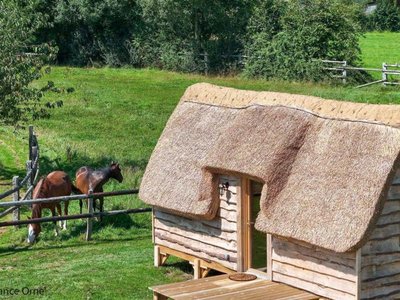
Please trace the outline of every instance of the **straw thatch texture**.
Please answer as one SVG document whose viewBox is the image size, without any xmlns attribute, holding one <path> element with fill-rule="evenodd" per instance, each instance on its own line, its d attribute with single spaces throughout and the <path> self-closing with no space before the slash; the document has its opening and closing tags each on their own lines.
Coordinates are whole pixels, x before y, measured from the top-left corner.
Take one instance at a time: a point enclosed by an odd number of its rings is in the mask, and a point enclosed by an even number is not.
<svg viewBox="0 0 400 300">
<path fill-rule="evenodd" d="M 244 108 L 248 106 L 256 104 L 265 106 L 275 105 L 279 105 L 298 108 L 312 112 L 322 117 L 352 120 L 362 120 L 381 123 L 396 127 L 400 127 L 400 110 L 398 105 L 387 105 L 359 103 L 329 100 L 311 96 L 272 92 L 262 92 L 239 90 L 231 88 L 222 87 L 206 83 L 199 83 L 188 88 L 180 101 L 191 101 L 220 106 L 235 108 Z"/>
<path fill-rule="evenodd" d="M 261 198 L 262 211 L 256 222 L 257 229 L 270 233 L 306 242 L 338 252 L 350 251 L 360 246 L 367 236 L 379 213 L 388 187 L 387 181 L 392 175 L 400 150 L 400 130 L 380 124 L 324 118 L 300 109 L 281 105 L 266 105 L 254 104 L 239 106 L 233 103 L 231 108 L 220 100 L 232 97 L 234 90 L 212 87 L 212 96 L 206 91 L 194 93 L 200 85 L 196 85 L 189 89 L 171 117 L 154 151 L 145 173 L 140 190 L 140 196 L 145 202 L 176 213 L 193 217 L 210 219 L 214 217 L 218 207 L 218 173 L 246 175 L 265 183 Z M 197 99 L 187 98 L 193 94 L 197 94 Z M 286 96 L 277 97 L 283 101 Z"/>
</svg>

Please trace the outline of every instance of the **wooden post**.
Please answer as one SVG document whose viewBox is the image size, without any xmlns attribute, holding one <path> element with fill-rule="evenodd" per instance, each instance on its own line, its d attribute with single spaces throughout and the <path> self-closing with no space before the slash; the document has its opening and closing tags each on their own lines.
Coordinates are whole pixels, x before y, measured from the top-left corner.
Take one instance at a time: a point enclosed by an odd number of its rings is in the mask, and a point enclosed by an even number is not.
<svg viewBox="0 0 400 300">
<path fill-rule="evenodd" d="M 156 245 L 154 247 L 154 266 L 156 267 L 160 267 L 161 265 L 161 260 L 160 247 Z"/>
<path fill-rule="evenodd" d="M 347 65 L 347 61 L 344 61 L 343 63 L 342 76 L 342 80 L 343 84 L 345 84 L 347 79 L 347 68 L 346 70 Z"/>
<path fill-rule="evenodd" d="M 266 253 L 267 265 L 267 274 L 268 280 L 273 280 L 272 271 L 272 266 L 273 262 L 272 257 L 272 250 L 273 246 L 272 241 L 272 236 L 271 234 L 267 234 L 266 237 L 267 249 Z"/>
<path fill-rule="evenodd" d="M 93 218 L 91 217 L 87 219 L 87 224 L 86 241 L 87 241 L 91 240 L 92 230 L 92 226 Z M 89 214 L 93 214 L 93 203 L 94 199 L 92 198 L 88 198 L 88 212 Z M 91 190 L 89 190 L 89 195 L 93 193 L 93 191 Z"/>
<path fill-rule="evenodd" d="M 31 125 L 29 125 L 29 160 L 32 160 L 33 158 L 32 148 L 33 144 L 33 126 Z"/>
<path fill-rule="evenodd" d="M 243 225 L 242 216 L 242 210 L 241 208 L 243 204 L 242 204 L 244 200 L 243 197 L 243 191 L 242 189 L 243 185 L 242 180 L 243 182 L 243 178 L 240 178 L 240 184 L 237 188 L 237 206 L 235 207 L 238 207 L 237 214 L 237 220 L 236 218 L 237 224 L 237 267 L 236 271 L 241 272 L 245 271 L 244 268 L 243 250 L 243 246 L 242 233 L 241 235 Z"/>
<path fill-rule="evenodd" d="M 156 292 L 153 292 L 153 300 L 166 300 L 169 299 L 165 296 Z"/>
<path fill-rule="evenodd" d="M 152 214 L 152 243 L 155 244 L 155 220 L 154 211 L 154 207 L 152 210 L 151 216 Z"/>
<path fill-rule="evenodd" d="M 31 171 L 31 169 L 33 174 L 32 165 L 32 161 L 30 160 L 29 159 L 26 163 L 26 169 L 27 173 Z M 26 186 L 28 190 L 33 184 L 33 181 L 32 174 L 28 180 L 27 179 Z M 32 192 L 29 192 L 29 193 L 25 199 L 25 200 L 29 200 L 32 199 Z"/>
<path fill-rule="evenodd" d="M 197 259 L 197 257 L 194 261 L 193 265 L 194 273 L 194 279 L 200 279 L 201 277 L 201 268 L 200 259 Z"/>
<path fill-rule="evenodd" d="M 33 163 L 36 159 L 38 155 L 38 151 L 37 146 L 33 146 L 32 149 L 32 168 L 33 170 L 31 176 L 31 183 L 34 184 L 34 179 L 35 181 L 36 174 L 38 170 L 38 162 L 39 164 L 38 160 L 36 164 L 34 167 Z"/>
<path fill-rule="evenodd" d="M 205 71 L 205 75 L 208 75 L 209 71 L 209 60 L 208 55 L 206 52 L 204 55 Z"/>
<path fill-rule="evenodd" d="M 356 264 L 355 269 L 356 275 L 357 277 L 356 282 L 355 299 L 357 300 L 361 299 L 361 293 L 362 277 L 361 279 L 362 273 L 361 274 L 362 270 L 361 271 L 362 264 L 362 252 L 361 254 L 362 248 L 361 248 L 357 250 L 356 255 Z"/>
<path fill-rule="evenodd" d="M 388 64 L 384 63 L 382 65 L 382 77 L 383 85 L 385 85 L 385 84 L 388 80 L 388 76 L 386 72 L 387 70 L 387 65 Z"/>
<path fill-rule="evenodd" d="M 14 210 L 13 215 L 13 221 L 19 221 L 20 219 L 20 209 L 18 206 L 18 208 Z M 13 188 L 19 187 L 18 186 L 20 181 L 18 176 L 14 176 L 12 180 L 12 184 Z M 13 201 L 19 201 L 20 199 L 19 189 L 13 193 Z M 18 224 L 17 226 L 16 224 L 15 228 L 19 228 Z"/>
</svg>

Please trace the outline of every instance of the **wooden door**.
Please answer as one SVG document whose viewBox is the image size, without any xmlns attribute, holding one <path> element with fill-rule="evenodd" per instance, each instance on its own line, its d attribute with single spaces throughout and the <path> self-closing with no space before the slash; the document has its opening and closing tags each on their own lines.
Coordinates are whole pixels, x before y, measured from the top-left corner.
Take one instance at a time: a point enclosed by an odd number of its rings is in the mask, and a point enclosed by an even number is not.
<svg viewBox="0 0 400 300">
<path fill-rule="evenodd" d="M 262 185 L 261 183 L 245 178 L 241 178 L 241 203 L 238 224 L 239 255 L 238 271 L 245 271 L 251 268 L 265 271 L 267 266 L 267 254 L 266 249 L 267 241 L 266 234 L 259 231 L 254 228 L 255 221 L 260 209 L 260 200 Z"/>
</svg>

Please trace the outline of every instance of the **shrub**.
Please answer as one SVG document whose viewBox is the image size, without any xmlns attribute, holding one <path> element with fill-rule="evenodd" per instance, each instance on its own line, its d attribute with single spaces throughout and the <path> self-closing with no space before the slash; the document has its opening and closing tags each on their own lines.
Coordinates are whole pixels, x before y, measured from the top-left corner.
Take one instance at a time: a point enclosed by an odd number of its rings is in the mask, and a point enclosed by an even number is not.
<svg viewBox="0 0 400 300">
<path fill-rule="evenodd" d="M 357 8 L 350 1 L 332 0 L 314 0 L 290 1 L 286 2 L 269 0 L 262 0 L 265 13 L 258 12 L 254 14 L 250 24 L 260 24 L 249 28 L 249 37 L 246 49 L 249 59 L 246 65 L 245 74 L 255 76 L 267 78 L 274 77 L 292 80 L 320 80 L 328 76 L 322 69 L 319 61 L 323 59 L 338 60 L 345 60 L 352 64 L 356 64 L 359 59 L 360 50 L 358 44 L 360 30 L 357 21 Z"/>
<path fill-rule="evenodd" d="M 367 17 L 366 24 L 367 29 L 371 30 L 386 31 L 400 31 L 400 9 L 393 0 L 379 0 L 377 3 L 377 8 L 372 14 Z"/>
</svg>

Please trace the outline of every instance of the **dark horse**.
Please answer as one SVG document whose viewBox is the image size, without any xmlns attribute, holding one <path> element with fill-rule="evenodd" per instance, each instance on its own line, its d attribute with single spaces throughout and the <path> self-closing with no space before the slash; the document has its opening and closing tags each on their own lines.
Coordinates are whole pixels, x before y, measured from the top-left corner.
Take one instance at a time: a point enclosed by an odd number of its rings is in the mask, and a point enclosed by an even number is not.
<svg viewBox="0 0 400 300">
<path fill-rule="evenodd" d="M 32 197 L 33 199 L 46 198 L 69 195 L 73 192 L 79 194 L 80 192 L 72 183 L 68 174 L 62 171 L 55 171 L 40 179 L 35 188 Z M 59 215 L 62 216 L 61 206 L 60 202 L 54 202 L 50 203 L 37 203 L 32 205 L 32 219 L 38 218 L 42 218 L 42 210 L 46 208 L 51 210 L 52 216 L 56 216 L 56 208 Z M 40 233 L 41 231 L 41 227 L 40 223 L 28 225 L 28 234 L 27 243 L 33 243 Z M 69 201 L 64 201 L 64 211 L 65 215 L 68 215 L 68 209 Z M 65 231 L 67 225 L 67 221 L 61 221 L 62 227 Z M 54 223 L 56 226 L 56 235 L 58 235 L 58 229 L 55 221 Z"/>
<path fill-rule="evenodd" d="M 83 193 L 87 195 L 91 189 L 95 193 L 103 192 L 103 185 L 108 182 L 110 178 L 114 178 L 120 183 L 124 180 L 118 163 L 112 162 L 109 167 L 97 170 L 94 170 L 89 167 L 85 166 L 77 170 L 76 175 L 76 187 Z M 103 212 L 104 197 L 99 197 L 94 200 L 93 205 L 94 211 L 96 208 L 96 200 L 99 199 L 99 208 L 100 212 Z M 82 200 L 80 200 L 80 211 L 82 214 Z M 102 220 L 101 216 L 99 219 Z"/>
</svg>

